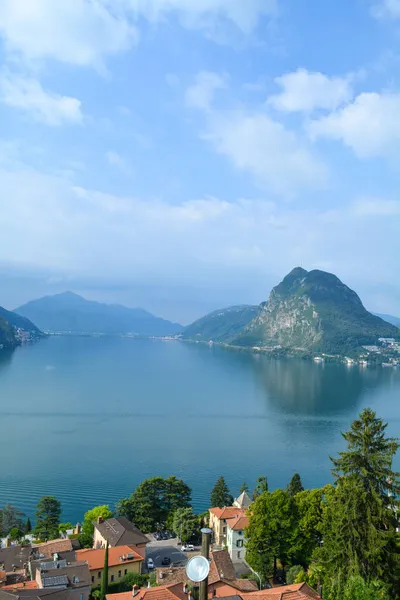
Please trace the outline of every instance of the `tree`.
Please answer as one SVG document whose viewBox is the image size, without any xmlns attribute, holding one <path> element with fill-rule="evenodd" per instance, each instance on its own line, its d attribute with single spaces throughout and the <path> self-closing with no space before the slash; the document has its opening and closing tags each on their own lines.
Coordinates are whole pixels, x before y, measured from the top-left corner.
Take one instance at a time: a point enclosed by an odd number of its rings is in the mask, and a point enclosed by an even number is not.
<svg viewBox="0 0 400 600">
<path fill-rule="evenodd" d="M 248 486 L 246 482 L 243 482 L 240 488 L 240 493 L 246 492 L 250 491 L 249 490 Z"/>
<path fill-rule="evenodd" d="M 54 539 L 58 537 L 59 533 L 58 528 L 61 515 L 61 503 L 53 496 L 44 496 L 37 502 L 35 533 L 43 539 Z"/>
<path fill-rule="evenodd" d="M 108 565 L 109 549 L 109 545 L 107 540 L 105 551 L 104 561 L 104 565 L 102 574 L 101 587 L 101 598 L 104 600 L 106 596 L 108 589 Z"/>
<path fill-rule="evenodd" d="M 292 500 L 286 491 L 278 489 L 271 493 L 267 492 L 260 495 L 251 506 L 249 516 L 249 524 L 246 530 L 247 543 L 246 548 L 246 562 L 266 580 L 276 572 L 276 565 L 278 558 L 284 568 L 290 561 L 294 552 L 294 545 L 298 535 L 298 528 Z"/>
<path fill-rule="evenodd" d="M 384 423 L 382 419 L 376 417 L 376 413 L 372 410 L 367 408 L 362 411 L 358 419 L 353 422 L 349 431 L 342 434 L 348 445 L 348 450 L 339 454 L 339 458 L 330 458 L 334 466 L 332 472 L 337 482 L 341 477 L 356 476 L 363 484 L 367 492 L 374 491 L 379 495 L 386 506 L 390 505 L 393 497 L 400 493 L 400 474 L 392 470 L 392 461 L 399 447 L 398 439 L 386 436 L 387 423 Z"/>
<path fill-rule="evenodd" d="M 28 517 L 24 528 L 25 534 L 29 534 L 32 530 L 31 522 L 29 517 Z"/>
<path fill-rule="evenodd" d="M 116 507 L 118 515 L 124 516 L 134 522 L 143 532 L 148 533 L 164 526 L 168 520 L 172 524 L 173 513 L 179 508 L 185 508 L 190 506 L 191 496 L 191 489 L 184 481 L 173 476 L 167 478 L 155 477 L 144 480 L 136 489 L 130 497 L 119 501 Z"/>
<path fill-rule="evenodd" d="M 302 566 L 300 565 L 294 565 L 287 571 L 286 576 L 286 583 L 288 584 L 299 583 L 305 581 L 305 577 L 306 575 L 304 570 Z"/>
<path fill-rule="evenodd" d="M 148 575 L 133 572 L 129 572 L 123 579 L 119 587 L 119 592 L 132 591 L 134 584 L 140 588 L 144 587 L 147 583 L 148 579 Z"/>
<path fill-rule="evenodd" d="M 363 578 L 358 575 L 352 576 L 345 581 L 340 572 L 328 584 L 324 586 L 324 599 L 329 600 L 391 600 L 387 587 L 381 580 L 374 580 L 368 583 Z"/>
<path fill-rule="evenodd" d="M 183 542 L 188 542 L 199 528 L 199 521 L 197 516 L 193 512 L 191 506 L 186 508 L 180 508 L 176 510 L 173 514 L 172 529 L 176 536 Z"/>
<path fill-rule="evenodd" d="M 60 523 L 59 526 L 59 532 L 66 534 L 67 530 L 70 530 L 74 528 L 72 523 L 68 522 L 64 523 Z"/>
<path fill-rule="evenodd" d="M 21 539 L 22 538 L 24 534 L 22 530 L 21 529 L 17 527 L 14 527 L 10 530 L 9 535 L 9 536 L 12 541 L 16 541 Z"/>
<path fill-rule="evenodd" d="M 22 512 L 13 505 L 6 504 L 2 511 L 2 525 L 3 533 L 6 537 L 10 531 L 12 529 L 16 527 L 23 530 L 24 524 L 21 518 L 25 516 L 23 512 Z"/>
<path fill-rule="evenodd" d="M 256 500 L 262 493 L 267 492 L 268 492 L 268 483 L 267 478 L 266 476 L 262 476 L 257 479 L 256 486 L 253 493 L 253 500 Z"/>
<path fill-rule="evenodd" d="M 90 545 L 92 545 L 93 540 L 94 528 L 94 524 L 101 516 L 104 520 L 113 517 L 113 513 L 110 509 L 108 505 L 101 505 L 93 508 L 87 511 L 84 516 L 84 520 L 82 524 L 82 533 L 84 537 L 85 535 L 88 541 L 90 537 Z"/>
<path fill-rule="evenodd" d="M 287 489 L 289 496 L 293 497 L 294 496 L 298 493 L 304 491 L 304 488 L 301 481 L 300 475 L 297 473 L 295 473 L 292 478 L 287 488 Z"/>
<path fill-rule="evenodd" d="M 230 492 L 225 480 L 222 474 L 218 479 L 211 493 L 210 502 L 211 500 L 211 507 L 218 507 L 231 506 L 233 503 L 233 498 Z"/>
</svg>

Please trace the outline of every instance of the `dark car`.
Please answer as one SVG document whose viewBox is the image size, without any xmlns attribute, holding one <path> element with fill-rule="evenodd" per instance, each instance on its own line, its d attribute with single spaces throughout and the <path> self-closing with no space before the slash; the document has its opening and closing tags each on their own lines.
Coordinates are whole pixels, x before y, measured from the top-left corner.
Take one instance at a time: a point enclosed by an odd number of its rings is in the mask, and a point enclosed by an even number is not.
<svg viewBox="0 0 400 600">
<path fill-rule="evenodd" d="M 165 557 L 162 559 L 162 563 L 160 563 L 164 566 L 167 566 L 171 564 L 171 559 L 169 557 Z"/>
<path fill-rule="evenodd" d="M 157 532 L 155 532 L 154 535 L 155 540 L 159 541 L 161 538 L 160 534 Z"/>
<path fill-rule="evenodd" d="M 161 535 L 161 539 L 164 540 L 168 540 L 169 538 L 168 534 L 166 532 L 162 532 Z"/>
</svg>

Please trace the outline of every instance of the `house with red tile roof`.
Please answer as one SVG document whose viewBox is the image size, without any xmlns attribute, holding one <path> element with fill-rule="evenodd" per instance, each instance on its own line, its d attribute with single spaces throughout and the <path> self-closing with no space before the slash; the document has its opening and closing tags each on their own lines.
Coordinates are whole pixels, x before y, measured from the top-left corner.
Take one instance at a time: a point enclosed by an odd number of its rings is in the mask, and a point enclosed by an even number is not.
<svg viewBox="0 0 400 600">
<path fill-rule="evenodd" d="M 216 546 L 221 547 L 227 545 L 227 524 L 228 520 L 234 520 L 240 517 L 245 517 L 246 512 L 244 509 L 234 506 L 229 507 L 222 507 L 224 508 L 214 507 L 209 509 L 210 518 L 209 519 L 209 526 L 213 532 L 212 541 Z"/>
<path fill-rule="evenodd" d="M 135 546 L 117 546 L 109 549 L 108 562 L 108 573 L 109 583 L 119 582 L 123 577 L 129 573 L 141 573 L 143 558 L 137 551 Z M 92 588 L 100 586 L 103 572 L 105 555 L 105 549 L 84 549 L 76 551 L 76 561 L 85 561 L 88 565 L 90 576 L 90 583 Z"/>
<path fill-rule="evenodd" d="M 236 564 L 245 562 L 245 535 L 244 533 L 245 529 L 248 525 L 248 517 L 244 514 L 240 514 L 232 518 L 226 519 L 226 529 L 227 527 L 226 543 L 227 549 L 231 558 L 232 562 Z"/>
</svg>

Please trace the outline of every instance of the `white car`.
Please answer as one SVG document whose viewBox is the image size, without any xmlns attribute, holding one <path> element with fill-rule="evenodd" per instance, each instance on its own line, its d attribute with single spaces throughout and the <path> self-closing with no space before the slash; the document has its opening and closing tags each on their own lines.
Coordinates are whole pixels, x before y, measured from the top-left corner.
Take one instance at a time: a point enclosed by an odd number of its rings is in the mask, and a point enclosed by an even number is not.
<svg viewBox="0 0 400 600">
<path fill-rule="evenodd" d="M 154 562 L 152 558 L 148 558 L 147 561 L 147 566 L 148 570 L 154 569 Z"/>
<path fill-rule="evenodd" d="M 185 544 L 187 545 L 182 545 L 181 550 L 183 552 L 193 552 L 195 549 L 193 545 L 191 544 Z"/>
</svg>

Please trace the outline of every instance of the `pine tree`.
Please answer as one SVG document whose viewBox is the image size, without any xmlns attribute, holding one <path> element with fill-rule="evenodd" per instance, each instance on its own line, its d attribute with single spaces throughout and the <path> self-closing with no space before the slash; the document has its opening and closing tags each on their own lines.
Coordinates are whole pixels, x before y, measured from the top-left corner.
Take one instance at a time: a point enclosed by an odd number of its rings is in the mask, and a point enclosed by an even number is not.
<svg viewBox="0 0 400 600">
<path fill-rule="evenodd" d="M 105 551 L 104 564 L 102 575 L 101 588 L 101 598 L 104 600 L 106 596 L 108 589 L 108 563 L 109 549 L 108 540 L 107 542 Z"/>
<path fill-rule="evenodd" d="M 268 484 L 267 477 L 265 476 L 259 476 L 257 480 L 255 490 L 254 488 L 253 496 L 253 500 L 256 500 L 262 493 L 267 492 L 268 492 Z"/>
<path fill-rule="evenodd" d="M 348 450 L 339 454 L 339 458 L 332 460 L 334 467 L 332 472 L 337 482 L 341 477 L 354 475 L 362 481 L 366 491 L 374 491 L 379 495 L 386 506 L 391 505 L 391 498 L 399 494 L 400 490 L 399 473 L 392 471 L 392 460 L 399 446 L 398 439 L 385 436 L 387 425 L 382 419 L 376 417 L 376 413 L 370 409 L 364 409 L 357 420 L 352 423 L 350 431 L 341 434 L 348 443 Z"/>
<path fill-rule="evenodd" d="M 246 492 L 250 491 L 249 490 L 248 486 L 246 482 L 243 482 L 240 488 L 240 493 Z"/>
<path fill-rule="evenodd" d="M 294 496 L 298 493 L 304 491 L 304 488 L 301 481 L 300 475 L 297 473 L 295 473 L 292 478 L 287 488 L 287 489 L 289 496 L 293 497 Z"/>
<path fill-rule="evenodd" d="M 231 506 L 233 503 L 233 498 L 229 491 L 228 487 L 222 474 L 218 479 L 211 493 L 211 507 L 218 507 Z"/>
<path fill-rule="evenodd" d="M 29 534 L 32 530 L 31 521 L 30 523 L 30 519 L 28 516 L 25 526 L 25 534 Z"/>
</svg>

